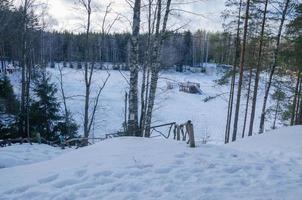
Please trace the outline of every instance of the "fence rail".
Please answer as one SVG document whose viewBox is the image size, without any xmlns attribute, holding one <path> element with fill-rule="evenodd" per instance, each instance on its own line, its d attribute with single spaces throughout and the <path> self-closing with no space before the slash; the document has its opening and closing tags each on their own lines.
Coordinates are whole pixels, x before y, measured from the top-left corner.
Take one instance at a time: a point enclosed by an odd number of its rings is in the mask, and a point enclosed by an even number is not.
<svg viewBox="0 0 302 200">
<path fill-rule="evenodd" d="M 0 147 L 10 146 L 15 143 L 21 143 L 19 144 L 36 142 L 58 147 L 59 146 L 62 148 L 74 146 L 77 148 L 91 144 L 91 141 L 102 141 L 110 138 L 126 136 L 126 133 L 122 132 L 117 132 L 115 133 L 105 134 L 105 137 L 83 137 L 73 138 L 65 140 L 58 140 L 50 141 L 42 137 L 38 138 L 39 137 L 29 138 L 22 138 L 10 139 L 0 140 Z M 190 120 L 185 123 L 179 125 L 175 122 L 167 123 L 150 127 L 150 137 L 154 138 L 155 137 L 163 137 L 167 139 L 170 137 L 172 130 L 173 130 L 174 135 L 173 139 L 180 140 L 182 135 L 182 140 L 185 141 L 187 140 L 187 134 L 189 139 L 188 138 L 187 144 L 190 144 L 190 147 L 195 147 L 194 131 L 193 126 Z M 158 129 L 163 127 L 168 127 L 168 131 L 166 135 L 163 132 Z M 154 135 L 155 132 L 158 135 Z"/>
</svg>

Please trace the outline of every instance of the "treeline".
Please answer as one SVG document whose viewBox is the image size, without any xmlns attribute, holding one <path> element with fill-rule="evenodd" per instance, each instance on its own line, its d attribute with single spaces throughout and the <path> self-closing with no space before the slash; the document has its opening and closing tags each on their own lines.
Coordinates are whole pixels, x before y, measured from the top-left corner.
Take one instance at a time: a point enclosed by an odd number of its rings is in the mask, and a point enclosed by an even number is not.
<svg viewBox="0 0 302 200">
<path fill-rule="evenodd" d="M 23 34 L 24 24 L 22 17 L 24 10 L 14 7 L 6 1 L 2 1 L 1 6 L 0 20 L 2 25 L 0 28 L 0 57 L 1 61 L 8 60 L 20 61 L 22 56 L 22 40 L 26 37 L 30 38 L 27 44 L 31 50 L 33 62 L 43 64 L 51 62 L 73 62 L 85 60 L 85 45 L 86 36 L 84 33 L 60 32 L 52 31 L 54 32 L 45 31 L 43 26 L 39 23 L 39 18 L 32 13 L 27 19 L 29 24 L 27 28 L 27 36 Z M 161 53 L 161 60 L 162 66 L 167 67 L 175 65 L 183 66 L 184 65 L 194 66 L 204 62 L 212 62 L 230 64 L 234 53 L 231 47 L 233 40 L 230 34 L 218 32 L 209 32 L 200 30 L 193 33 L 189 31 L 179 32 L 169 32 L 166 34 Z M 109 34 L 90 32 L 90 43 L 95 54 L 95 60 L 99 62 L 124 63 L 129 64 L 131 44 L 130 39 L 131 33 L 107 33 Z M 141 34 L 139 41 L 139 48 L 143 50 L 147 48 L 148 34 Z M 140 51 L 139 62 L 142 64 L 146 56 L 144 51 Z"/>
</svg>

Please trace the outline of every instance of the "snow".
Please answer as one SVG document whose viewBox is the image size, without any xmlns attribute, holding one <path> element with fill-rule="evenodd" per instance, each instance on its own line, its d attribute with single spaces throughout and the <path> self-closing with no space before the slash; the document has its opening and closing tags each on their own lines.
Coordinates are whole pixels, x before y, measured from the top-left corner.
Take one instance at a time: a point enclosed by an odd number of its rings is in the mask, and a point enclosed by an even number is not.
<svg viewBox="0 0 302 200">
<path fill-rule="evenodd" d="M 0 169 L 3 168 L 29 164 L 39 162 L 46 160 L 49 160 L 62 154 L 63 153 L 69 151 L 67 150 L 62 150 L 59 148 L 52 147 L 48 145 L 42 144 L 35 144 L 31 145 L 26 143 L 21 145 L 19 144 L 13 144 L 12 146 L 8 146 L 4 148 L 0 148 Z"/>
<path fill-rule="evenodd" d="M 189 120 L 193 122 L 197 141 L 210 136 L 210 143 L 223 143 L 224 139 L 224 134 L 225 122 L 227 110 L 228 86 L 217 86 L 214 81 L 222 75 L 217 73 L 207 74 L 186 72 L 182 73 L 171 71 L 163 71 L 160 75 L 158 86 L 157 95 L 153 120 L 153 125 L 168 123 L 170 122 L 183 123 Z M 112 133 L 121 130 L 124 117 L 124 95 L 128 89 L 128 84 L 124 77 L 129 78 L 129 72 L 125 71 L 121 72 L 113 70 L 108 71 L 111 75 L 108 82 L 101 95 L 99 108 L 96 114 L 96 120 L 94 129 L 92 131 L 94 136 L 101 136 L 107 133 Z M 64 83 L 65 91 L 67 96 L 73 96 L 74 98 L 68 100 L 68 105 L 74 116 L 79 124 L 83 124 L 83 113 L 84 103 L 83 99 L 80 95 L 84 95 L 83 71 L 68 68 L 64 68 Z M 176 82 L 185 82 L 189 81 L 193 82 L 200 83 L 203 95 L 190 94 L 178 91 L 178 87 L 167 91 L 167 82 L 171 81 Z M 94 87 L 91 92 L 94 96 L 97 87 L 102 84 L 102 80 L 106 79 L 107 71 L 97 70 L 94 76 Z M 52 75 L 54 81 L 58 81 L 59 73 L 57 69 L 47 68 Z M 202 101 L 209 96 L 215 96 L 218 94 L 224 94 L 212 100 L 207 102 Z M 255 118 L 255 124 L 258 124 L 258 118 Z M 259 106 L 257 114 L 261 110 Z M 238 126 L 242 127 L 241 122 Z M 80 129 L 80 134 L 82 133 L 82 129 Z"/>
<path fill-rule="evenodd" d="M 215 144 L 224 144 L 224 131 L 226 124 L 226 117 L 227 113 L 229 86 L 218 86 L 214 81 L 218 79 L 223 75 L 219 73 L 219 68 L 216 69 L 216 64 L 208 63 L 207 65 L 212 73 L 196 73 L 186 72 L 180 73 L 173 70 L 162 71 L 159 80 L 154 114 L 152 122 L 153 126 L 172 122 L 183 123 L 189 120 L 193 122 L 196 139 L 200 141 L 207 138 L 207 142 Z M 96 113 L 96 119 L 93 125 L 91 134 L 96 137 L 103 136 L 108 133 L 113 133 L 122 130 L 122 125 L 124 118 L 124 96 L 126 91 L 129 91 L 129 86 L 125 78 L 129 80 L 129 71 L 108 70 L 111 75 L 108 82 L 101 95 L 98 109 Z M 65 94 L 69 97 L 67 103 L 77 123 L 80 125 L 79 134 L 83 136 L 83 126 L 84 100 L 83 96 L 85 93 L 83 70 L 67 68 L 63 68 L 63 75 Z M 178 83 L 187 81 L 199 83 L 203 92 L 203 95 L 190 94 L 179 91 L 177 87 L 171 90 L 167 90 L 167 82 L 171 82 Z M 103 70 L 96 70 L 93 77 L 92 96 L 95 96 L 97 88 L 103 83 L 107 75 L 107 71 Z M 260 113 L 263 99 L 264 77 L 260 85 L 259 94 L 256 112 L 254 131 L 257 132 L 257 128 L 260 120 Z M 52 79 L 59 87 L 59 70 L 56 68 L 47 68 L 47 71 L 52 75 Z M 16 92 L 20 91 L 20 74 L 15 73 L 11 78 Z M 239 118 L 238 130 L 242 130 L 245 106 L 243 102 L 241 106 L 241 110 Z M 203 101 L 206 97 L 219 95 L 218 97 L 206 102 Z M 266 128 L 269 128 L 271 119 L 266 122 Z M 60 93 L 58 93 L 59 100 L 61 98 Z M 268 101 L 268 107 L 272 102 Z M 238 138 L 242 133 L 238 132 Z M 161 130 L 166 132 L 167 128 Z M 246 101 L 244 97 L 242 102 Z M 245 97 L 245 93 L 241 96 Z M 249 127 L 249 122 L 246 126 Z"/>
<path fill-rule="evenodd" d="M 24 200 L 45 199 L 65 200 L 72 199 L 159 199 L 205 199 L 209 200 L 234 199 L 262 200 L 273 199 L 300 200 L 302 195 L 302 145 L 301 140 L 302 126 L 288 127 L 242 140 L 232 144 L 228 145 L 198 144 L 197 148 L 190 148 L 183 142 L 161 139 L 124 137 L 105 140 L 94 145 L 69 152 L 50 160 L 31 164 L 0 169 L 0 199 L 20 199 Z M 286 160 L 279 158 L 279 152 L 288 152 L 283 155 Z"/>
<path fill-rule="evenodd" d="M 297 126 L 289 127 L 282 127 L 278 129 L 270 131 L 262 135 L 256 135 L 252 137 L 248 137 L 240 140 L 234 143 L 229 143 L 226 147 L 237 149 L 241 151 L 249 152 L 253 152 L 261 154 L 265 154 L 268 156 L 272 154 L 280 159 L 288 158 L 288 157 L 292 158 L 294 157 L 302 164 L 301 156 L 302 150 L 302 124 Z"/>
</svg>

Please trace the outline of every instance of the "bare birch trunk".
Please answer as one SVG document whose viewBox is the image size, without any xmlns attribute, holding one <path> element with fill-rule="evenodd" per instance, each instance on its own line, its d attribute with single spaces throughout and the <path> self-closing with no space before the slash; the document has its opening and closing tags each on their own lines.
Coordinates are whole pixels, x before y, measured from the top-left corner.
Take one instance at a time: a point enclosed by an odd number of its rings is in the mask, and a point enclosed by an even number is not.
<svg viewBox="0 0 302 200">
<path fill-rule="evenodd" d="M 133 18 L 132 31 L 131 46 L 130 67 L 130 80 L 129 101 L 129 111 L 128 128 L 128 132 L 127 134 L 131 136 L 138 136 L 140 135 L 138 125 L 138 83 L 139 61 L 139 46 L 138 44 L 140 28 L 140 14 L 141 0 L 135 0 L 133 11 Z"/>
<path fill-rule="evenodd" d="M 165 13 L 163 20 L 162 27 L 161 31 L 160 32 L 161 16 L 161 10 L 162 4 L 161 0 L 158 0 L 157 11 L 157 18 L 155 35 L 155 39 L 152 56 L 155 61 L 156 62 L 152 65 L 151 74 L 150 88 L 148 102 L 146 117 L 146 122 L 145 135 L 146 137 L 150 137 L 150 130 L 152 118 L 153 110 L 155 99 L 157 84 L 159 76 L 160 66 L 160 59 L 162 44 L 165 36 L 167 23 L 169 18 L 170 10 L 171 0 L 168 0 L 167 3 Z"/>
<path fill-rule="evenodd" d="M 84 115 L 84 137 L 87 138 L 89 137 L 89 130 L 88 126 L 89 122 L 89 109 L 90 95 L 91 77 L 90 73 L 91 74 L 93 69 L 92 66 L 89 73 L 89 57 L 90 53 L 89 48 L 90 48 L 89 41 L 90 28 L 91 18 L 91 0 L 87 0 L 84 5 L 87 13 L 86 37 L 85 46 L 86 47 L 85 52 L 85 60 L 86 62 L 84 68 L 85 88 L 85 96 Z"/>
</svg>

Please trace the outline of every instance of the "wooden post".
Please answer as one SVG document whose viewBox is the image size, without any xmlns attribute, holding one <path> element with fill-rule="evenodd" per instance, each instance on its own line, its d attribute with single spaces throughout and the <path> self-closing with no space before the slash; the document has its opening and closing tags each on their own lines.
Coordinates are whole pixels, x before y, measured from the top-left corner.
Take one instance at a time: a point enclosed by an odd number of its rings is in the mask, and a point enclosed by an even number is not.
<svg viewBox="0 0 302 200">
<path fill-rule="evenodd" d="M 187 129 L 189 137 L 189 139 L 190 147 L 194 148 L 195 146 L 195 145 L 194 130 L 193 125 L 190 120 L 187 122 Z"/>
<path fill-rule="evenodd" d="M 179 142 L 180 138 L 180 126 L 177 126 L 177 139 Z"/>
<path fill-rule="evenodd" d="M 127 92 L 125 92 L 124 105 L 125 106 L 124 109 L 124 125 L 123 123 L 124 129 L 124 133 L 127 134 L 127 113 L 128 105 L 127 104 L 128 100 L 128 96 Z"/>
<path fill-rule="evenodd" d="M 178 126 L 175 122 L 173 133 L 174 133 L 174 136 L 173 138 L 175 141 L 176 137 L 176 131 Z"/>
</svg>

